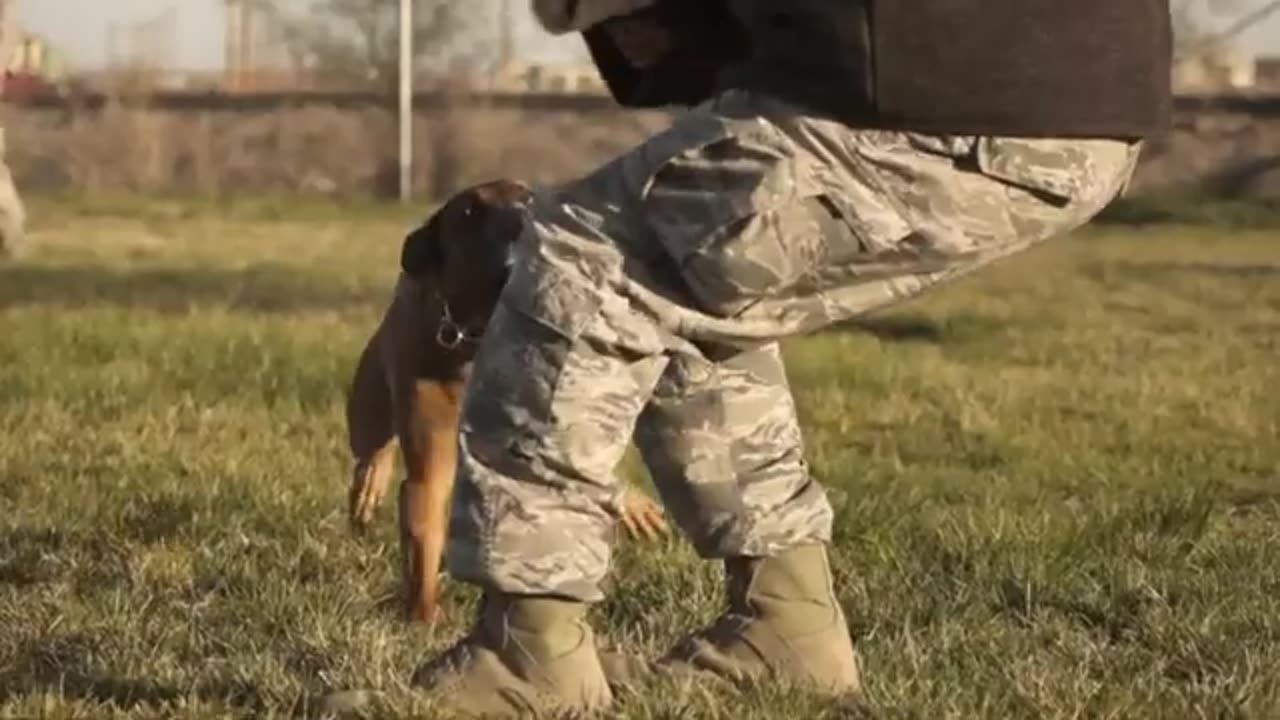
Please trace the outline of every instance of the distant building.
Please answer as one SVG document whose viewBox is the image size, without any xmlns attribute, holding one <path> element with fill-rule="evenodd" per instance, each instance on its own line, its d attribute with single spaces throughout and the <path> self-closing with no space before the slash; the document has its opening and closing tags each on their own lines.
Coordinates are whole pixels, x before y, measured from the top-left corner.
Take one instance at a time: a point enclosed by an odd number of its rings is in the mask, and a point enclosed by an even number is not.
<svg viewBox="0 0 1280 720">
<path fill-rule="evenodd" d="M 1258 57 L 1255 64 L 1255 83 L 1259 90 L 1271 92 L 1280 92 L 1280 56 Z"/>
<path fill-rule="evenodd" d="M 591 64 L 553 64 L 512 61 L 502 66 L 490 77 L 488 89 L 495 92 L 600 95 L 607 93 L 607 89 L 595 66 Z"/>
<path fill-rule="evenodd" d="M 68 67 L 61 54 L 39 35 L 21 34 L 8 43 L 9 49 L 0 66 L 0 97 L 12 100 L 26 95 L 53 91 L 68 78 Z"/>
<path fill-rule="evenodd" d="M 1173 86 L 1176 92 L 1197 93 L 1235 91 L 1246 91 L 1254 89 L 1257 83 L 1258 62 L 1252 54 L 1235 49 L 1223 48 L 1207 50 L 1176 62 L 1173 71 Z"/>
<path fill-rule="evenodd" d="M 35 75 L 50 81 L 64 79 L 67 75 L 67 65 L 62 55 L 41 36 L 28 34 L 19 39 L 6 61 L 4 69 L 9 72 Z"/>
</svg>

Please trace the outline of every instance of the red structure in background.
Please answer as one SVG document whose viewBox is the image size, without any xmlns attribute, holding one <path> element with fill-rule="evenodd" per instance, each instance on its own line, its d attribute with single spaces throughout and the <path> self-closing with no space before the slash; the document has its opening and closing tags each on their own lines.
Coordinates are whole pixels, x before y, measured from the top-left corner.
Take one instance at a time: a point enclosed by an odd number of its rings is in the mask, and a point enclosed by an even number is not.
<svg viewBox="0 0 1280 720">
<path fill-rule="evenodd" d="M 60 52 L 39 35 L 26 33 L 16 24 L 16 18 L 10 14 L 0 19 L 0 93 L 0 99 L 7 101 L 20 101 L 33 96 L 59 93 L 66 76 L 66 67 Z M 0 1 L 0 12 L 13 13 L 14 6 Z"/>
<path fill-rule="evenodd" d="M 12 71 L 6 70 L 0 78 L 0 98 L 7 102 L 22 102 L 36 96 L 45 96 L 59 93 L 59 87 L 36 73 L 28 71 Z"/>
</svg>

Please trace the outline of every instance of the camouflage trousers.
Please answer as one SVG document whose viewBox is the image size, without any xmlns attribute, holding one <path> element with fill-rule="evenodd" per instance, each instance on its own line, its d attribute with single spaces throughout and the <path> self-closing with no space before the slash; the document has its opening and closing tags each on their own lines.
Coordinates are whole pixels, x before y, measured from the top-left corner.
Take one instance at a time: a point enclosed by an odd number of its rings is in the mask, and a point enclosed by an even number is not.
<svg viewBox="0 0 1280 720">
<path fill-rule="evenodd" d="M 25 211 L 7 164 L 4 128 L 0 128 L 0 259 L 8 257 L 19 257 L 25 253 Z"/>
<path fill-rule="evenodd" d="M 830 540 L 833 510 L 805 463 L 802 436 L 777 342 L 910 297 L 1087 222 L 1123 189 L 1137 160 L 1139 144 L 1108 140 L 1032 140 L 860 130 L 805 115 L 771 98 L 735 90 L 688 112 L 669 129 L 582 179 L 541 195 L 532 208 L 517 264 L 480 347 L 462 409 L 459 464 L 446 559 L 451 575 L 498 591 L 598 601 L 610 561 L 618 491 L 614 470 L 633 438 L 670 515 L 703 557 L 770 556 L 797 544 Z"/>
</svg>

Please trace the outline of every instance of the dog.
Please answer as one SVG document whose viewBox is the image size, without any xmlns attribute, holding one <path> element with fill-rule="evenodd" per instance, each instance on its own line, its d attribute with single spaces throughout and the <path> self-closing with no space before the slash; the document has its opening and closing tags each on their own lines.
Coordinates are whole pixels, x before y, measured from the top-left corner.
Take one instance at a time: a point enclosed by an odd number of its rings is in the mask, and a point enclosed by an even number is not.
<svg viewBox="0 0 1280 720">
<path fill-rule="evenodd" d="M 449 502 L 454 480 L 459 409 L 475 350 L 511 271 L 515 244 L 523 228 L 532 192 L 524 183 L 504 179 L 474 185 L 454 195 L 423 224 L 407 235 L 401 248 L 401 271 L 388 309 L 360 355 L 347 395 L 346 418 L 349 446 L 353 460 L 348 501 L 350 522 L 357 531 L 366 531 L 389 488 L 397 443 L 406 470 L 397 501 L 406 620 L 434 625 L 439 619 L 440 572 L 447 531 Z M 631 536 L 655 539 L 668 531 L 660 507 L 643 494 L 626 487 L 615 511 Z"/>
</svg>

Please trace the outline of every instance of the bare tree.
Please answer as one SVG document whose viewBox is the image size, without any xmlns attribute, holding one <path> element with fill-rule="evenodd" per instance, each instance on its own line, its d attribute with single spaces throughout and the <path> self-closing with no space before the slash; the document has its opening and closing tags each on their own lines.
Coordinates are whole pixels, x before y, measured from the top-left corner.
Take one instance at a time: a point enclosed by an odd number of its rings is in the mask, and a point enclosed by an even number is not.
<svg viewBox="0 0 1280 720">
<path fill-rule="evenodd" d="M 1215 40 L 1213 22 L 1220 18 L 1237 14 L 1242 8 L 1242 0 L 1174 0 L 1170 7 L 1172 16 L 1175 40 L 1175 54 L 1181 57 L 1189 53 L 1204 52 L 1218 52 L 1224 49 L 1221 42 Z"/>
<path fill-rule="evenodd" d="M 392 89 L 398 76 L 398 3 L 391 0 L 253 0 L 254 7 L 271 26 L 294 66 L 327 84 Z M 475 62 L 478 44 L 468 42 L 483 25 L 484 3 L 479 0 L 414 0 L 414 24 L 415 68 L 440 70 Z"/>
</svg>

